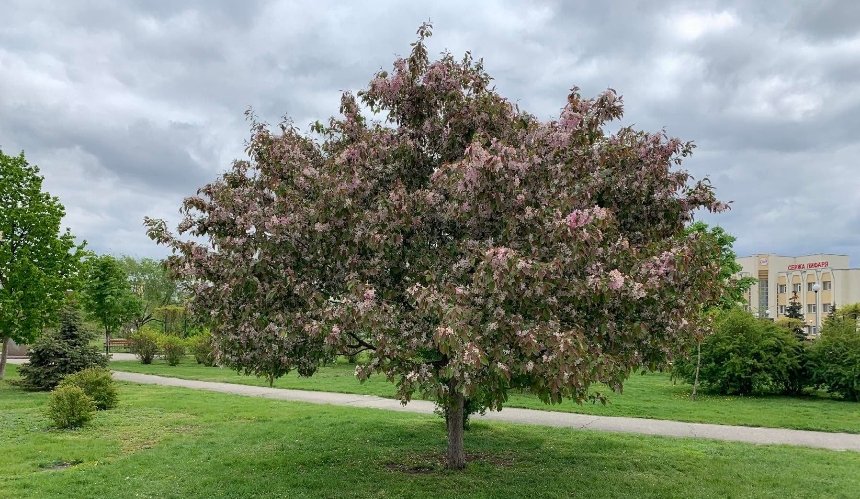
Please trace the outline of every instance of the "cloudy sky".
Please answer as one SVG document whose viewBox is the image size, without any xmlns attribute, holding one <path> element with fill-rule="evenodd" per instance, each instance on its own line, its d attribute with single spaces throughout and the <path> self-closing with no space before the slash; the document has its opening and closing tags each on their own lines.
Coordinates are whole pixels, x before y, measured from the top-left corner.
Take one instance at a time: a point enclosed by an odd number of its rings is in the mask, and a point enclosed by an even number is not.
<svg viewBox="0 0 860 499">
<path fill-rule="evenodd" d="M 3 1 L 0 28 L 0 147 L 8 154 L 23 150 L 42 169 L 48 191 L 60 197 L 68 211 L 66 223 L 97 252 L 143 256 L 165 255 L 145 236 L 141 221 L 146 214 L 176 221 L 179 202 L 243 155 L 243 142 L 248 134 L 243 112 L 250 107 L 272 124 L 287 114 L 301 127 L 337 112 L 340 91 L 361 89 L 378 69 L 388 68 L 396 55 L 406 55 L 419 23 L 430 19 L 435 26 L 430 51 L 471 52 L 483 59 L 500 92 L 540 118 L 555 117 L 574 84 L 591 96 L 610 86 L 625 97 L 625 124 L 667 132 L 698 144 L 696 154 L 685 164 L 698 178 L 709 176 L 722 199 L 734 201 L 731 213 L 703 217 L 737 235 L 737 253 L 775 252 L 788 255 L 827 252 L 850 254 L 854 266 L 860 265 L 860 10 L 858 1 L 614 2 L 605 7 L 596 2 L 452 2 L 196 1 Z"/>
</svg>

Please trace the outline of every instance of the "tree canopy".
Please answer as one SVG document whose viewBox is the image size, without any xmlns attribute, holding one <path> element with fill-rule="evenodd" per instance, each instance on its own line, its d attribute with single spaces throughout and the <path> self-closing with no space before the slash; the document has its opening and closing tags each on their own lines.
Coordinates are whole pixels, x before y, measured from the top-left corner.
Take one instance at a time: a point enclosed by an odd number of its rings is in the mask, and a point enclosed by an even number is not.
<svg viewBox="0 0 860 499">
<path fill-rule="evenodd" d="M 77 245 L 69 229 L 61 230 L 61 223 L 66 211 L 58 199 L 43 190 L 43 179 L 37 166 L 29 164 L 23 153 L 17 156 L 6 155 L 0 149 L 0 341 L 4 347 L 0 363 L 0 379 L 4 374 L 6 349 L 9 339 L 22 343 L 29 343 L 37 337 L 45 326 L 55 321 L 65 297 L 66 291 L 75 287 L 84 244 Z"/>
<path fill-rule="evenodd" d="M 140 315 L 141 303 L 137 296 L 132 293 L 131 284 L 119 261 L 110 255 L 103 255 L 91 258 L 86 261 L 86 277 L 83 288 L 83 306 L 89 316 L 100 323 L 104 329 L 106 340 L 121 327 Z"/>
<path fill-rule="evenodd" d="M 733 244 L 736 238 L 719 226 L 710 227 L 704 222 L 696 221 L 687 228 L 688 233 L 697 233 L 713 239 L 719 249 L 720 280 L 722 291 L 718 306 L 721 310 L 729 310 L 736 307 L 745 300 L 745 295 L 748 289 L 756 282 L 755 278 L 749 277 L 737 277 L 743 268 L 737 261 L 737 256 L 733 249 Z"/>
<path fill-rule="evenodd" d="M 719 300 L 720 265 L 714 239 L 684 230 L 696 209 L 724 210 L 707 181 L 696 181 L 679 166 L 694 145 L 666 135 L 623 127 L 611 134 L 606 125 L 622 116 L 622 99 L 611 89 L 590 100 L 573 88 L 558 118 L 546 123 L 523 111 L 496 92 L 482 64 L 467 53 L 461 60 L 447 53 L 431 62 L 425 44 L 431 28 L 424 24 L 408 58 L 396 59 L 391 73 L 380 71 L 363 92 L 341 96 L 341 116 L 314 125 L 307 136 L 285 121 L 275 131 L 253 119 L 248 161 L 236 161 L 228 172 L 183 202 L 185 217 L 174 235 L 162 220 L 147 220 L 151 238 L 174 249 L 168 263 L 176 274 L 194 284 L 192 307 L 210 322 L 224 362 L 246 372 L 276 377 L 294 369 L 306 376 L 337 354 L 367 353 L 355 372 L 361 380 L 377 372 L 397 382 L 397 396 L 405 403 L 417 392 L 434 398 L 448 416 L 448 466 L 463 467 L 463 407 L 500 409 L 512 388 L 527 388 L 547 402 L 587 399 L 591 382 L 604 382 L 617 389 L 634 368 L 663 365 L 677 342 L 700 330 L 701 308 Z"/>
<path fill-rule="evenodd" d="M 131 290 L 137 297 L 140 304 L 139 313 L 133 320 L 135 328 L 139 328 L 150 321 L 157 320 L 157 309 L 174 304 L 179 300 L 180 295 L 177 283 L 172 277 L 164 266 L 164 262 L 149 258 L 135 258 L 128 256 L 123 256 L 117 260 L 129 281 Z"/>
</svg>

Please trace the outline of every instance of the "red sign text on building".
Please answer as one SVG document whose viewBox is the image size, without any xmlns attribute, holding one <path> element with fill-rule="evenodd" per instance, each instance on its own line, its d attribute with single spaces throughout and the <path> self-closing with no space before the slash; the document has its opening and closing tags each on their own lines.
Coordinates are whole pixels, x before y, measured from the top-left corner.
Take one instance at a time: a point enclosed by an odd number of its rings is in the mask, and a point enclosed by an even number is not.
<svg viewBox="0 0 860 499">
<path fill-rule="evenodd" d="M 829 267 L 829 261 L 822 261 L 820 262 L 814 262 L 798 264 L 789 265 L 788 268 L 789 271 L 800 270 L 808 270 Z"/>
</svg>

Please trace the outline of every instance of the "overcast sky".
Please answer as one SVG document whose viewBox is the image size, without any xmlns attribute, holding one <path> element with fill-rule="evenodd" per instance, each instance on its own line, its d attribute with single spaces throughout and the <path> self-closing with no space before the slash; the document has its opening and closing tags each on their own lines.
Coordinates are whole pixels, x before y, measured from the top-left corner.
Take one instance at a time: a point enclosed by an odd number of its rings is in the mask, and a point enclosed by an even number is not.
<svg viewBox="0 0 860 499">
<path fill-rule="evenodd" d="M 180 201 L 226 168 L 233 159 L 243 157 L 243 142 L 248 135 L 243 113 L 249 106 L 271 124 L 288 114 L 300 127 L 337 113 L 340 91 L 362 89 L 378 69 L 389 68 L 396 55 L 406 55 L 419 23 L 430 19 L 435 26 L 430 51 L 471 52 L 483 59 L 500 92 L 543 120 L 556 117 L 572 85 L 590 97 L 611 86 L 625 97 L 625 123 L 695 141 L 699 147 L 686 165 L 698 179 L 708 175 L 722 200 L 734 201 L 730 213 L 702 217 L 736 235 L 737 254 L 772 252 L 788 255 L 828 252 L 850 254 L 854 266 L 860 265 L 860 5 L 859 1 L 657 2 L 536 2 L 449 2 L 197 1 L 2 1 L 3 20 L 0 24 L 0 147 L 8 154 L 24 150 L 31 162 L 41 166 L 47 189 L 67 206 L 66 224 L 96 252 L 160 257 L 167 253 L 146 238 L 141 220 L 147 215 L 177 221 Z"/>
</svg>

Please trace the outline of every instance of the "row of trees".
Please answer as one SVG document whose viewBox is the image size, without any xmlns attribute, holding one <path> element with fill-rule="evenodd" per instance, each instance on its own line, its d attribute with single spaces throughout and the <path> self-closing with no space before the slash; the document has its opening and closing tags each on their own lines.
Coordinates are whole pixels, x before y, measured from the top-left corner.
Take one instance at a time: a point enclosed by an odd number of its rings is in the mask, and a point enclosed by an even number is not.
<svg viewBox="0 0 860 499">
<path fill-rule="evenodd" d="M 85 274 L 82 287 L 83 305 L 89 316 L 94 319 L 102 326 L 105 335 L 106 349 L 110 338 L 126 325 L 132 330 L 137 330 L 152 322 L 160 322 L 164 331 L 176 332 L 186 324 L 185 309 L 177 282 L 169 276 L 162 262 L 148 258 L 136 259 L 126 256 L 119 259 L 107 255 L 88 258 L 84 264 Z"/>
<path fill-rule="evenodd" d="M 80 295 L 80 304 L 90 317 L 101 325 L 107 339 L 126 324 L 136 328 L 157 319 L 172 326 L 181 313 L 179 289 L 176 281 L 167 274 L 162 262 L 152 259 L 116 258 L 109 256 L 97 256 L 85 249 L 85 243 L 78 243 L 68 228 L 62 229 L 61 224 L 65 211 L 59 199 L 42 190 L 43 179 L 37 166 L 29 164 L 23 154 L 11 157 L 0 151 L 0 342 L 2 346 L 0 357 L 0 380 L 4 376 L 9 342 L 29 344 L 35 340 L 47 326 L 56 324 L 59 312 L 70 295 Z"/>
</svg>

